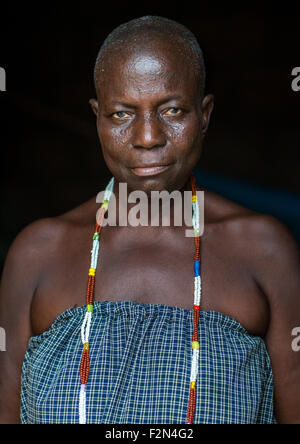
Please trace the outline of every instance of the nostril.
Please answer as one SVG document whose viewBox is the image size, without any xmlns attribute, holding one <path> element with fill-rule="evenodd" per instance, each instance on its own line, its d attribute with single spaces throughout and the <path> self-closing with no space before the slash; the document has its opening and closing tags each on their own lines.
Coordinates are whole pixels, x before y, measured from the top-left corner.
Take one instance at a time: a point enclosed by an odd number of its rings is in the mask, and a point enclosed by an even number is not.
<svg viewBox="0 0 300 444">
<path fill-rule="evenodd" d="M 158 147 L 164 146 L 166 142 L 166 137 L 163 131 L 158 122 L 145 122 L 137 126 L 136 130 L 134 135 L 133 146 L 137 148 L 145 148 L 150 149 Z"/>
</svg>

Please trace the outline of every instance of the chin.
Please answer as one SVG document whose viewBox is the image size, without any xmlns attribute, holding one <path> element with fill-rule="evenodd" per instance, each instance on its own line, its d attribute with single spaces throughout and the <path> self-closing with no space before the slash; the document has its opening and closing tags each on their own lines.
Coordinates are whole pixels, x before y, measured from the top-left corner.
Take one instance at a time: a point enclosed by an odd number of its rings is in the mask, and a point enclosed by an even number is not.
<svg viewBox="0 0 300 444">
<path fill-rule="evenodd" d="M 143 191 L 147 194 L 150 194 L 152 190 L 153 191 L 162 191 L 168 189 L 168 185 L 169 185 L 168 181 L 161 178 L 155 177 L 138 177 L 133 180 L 132 179 L 127 182 L 128 186 L 128 190 L 132 191 L 137 190 Z"/>
</svg>

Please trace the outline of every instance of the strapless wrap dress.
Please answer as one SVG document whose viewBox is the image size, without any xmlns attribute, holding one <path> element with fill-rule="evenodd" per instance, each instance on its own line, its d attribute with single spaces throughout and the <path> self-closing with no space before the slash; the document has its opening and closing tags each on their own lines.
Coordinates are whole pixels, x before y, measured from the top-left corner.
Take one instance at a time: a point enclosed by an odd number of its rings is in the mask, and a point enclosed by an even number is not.
<svg viewBox="0 0 300 444">
<path fill-rule="evenodd" d="M 129 301 L 107 302 L 95 302 L 90 333 L 90 370 L 86 393 L 86 411 L 87 423 L 123 424 L 185 424 L 188 404 L 192 352 L 191 343 L 193 324 L 193 311 L 163 304 L 141 304 Z M 216 311 L 200 311 L 199 330 L 200 347 L 196 407 L 194 424 L 277 424 L 273 412 L 273 377 L 269 356 L 262 338 L 250 334 L 237 320 Z M 58 316 L 49 329 L 41 335 L 30 338 L 22 369 L 21 394 L 21 423 L 26 424 L 79 424 L 80 363 L 82 354 L 81 327 L 86 311 L 85 306 L 70 308 Z"/>
</svg>

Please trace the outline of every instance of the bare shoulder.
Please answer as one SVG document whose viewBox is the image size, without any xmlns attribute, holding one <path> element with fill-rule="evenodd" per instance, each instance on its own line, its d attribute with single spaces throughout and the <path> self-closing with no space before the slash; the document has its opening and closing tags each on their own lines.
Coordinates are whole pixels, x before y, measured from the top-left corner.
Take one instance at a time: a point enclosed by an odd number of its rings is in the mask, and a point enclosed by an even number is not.
<svg viewBox="0 0 300 444">
<path fill-rule="evenodd" d="M 8 274 L 17 273 L 25 278 L 30 275 L 37 282 L 44 269 L 45 264 L 49 258 L 52 260 L 63 246 L 63 242 L 67 235 L 78 227 L 84 227 L 88 222 L 93 220 L 92 214 L 96 207 L 94 203 L 96 199 L 92 199 L 67 212 L 56 217 L 51 217 L 39 219 L 31 223 L 21 230 L 15 238 L 11 245 L 7 255 L 3 272 L 3 277 Z"/>
<path fill-rule="evenodd" d="M 36 265 L 36 268 L 41 268 L 43 257 L 46 253 L 49 254 L 59 242 L 63 233 L 65 225 L 63 221 L 58 217 L 50 217 L 37 220 L 31 223 L 19 232 L 12 243 L 7 255 L 6 264 L 12 262 L 16 263 L 16 265 L 25 265 L 27 269 Z"/>
<path fill-rule="evenodd" d="M 255 277 L 260 286 L 268 297 L 269 303 L 273 303 L 278 307 L 279 302 L 282 298 L 286 301 L 294 299 L 295 304 L 294 309 L 299 312 L 300 306 L 299 294 L 300 290 L 300 249 L 298 244 L 288 227 L 282 222 L 273 216 L 265 215 L 257 215 L 251 226 L 250 238 L 252 239 L 252 261 Z"/>
<path fill-rule="evenodd" d="M 284 246 L 294 249 L 297 244 L 287 226 L 278 219 L 270 215 L 256 212 L 210 191 L 205 193 L 205 211 L 206 213 L 205 220 L 213 226 L 221 225 L 224 229 L 231 231 L 233 235 L 239 236 L 242 235 L 244 240 L 256 241 L 258 248 L 263 246 L 268 248 L 263 250 L 265 254 L 277 246 Z"/>
<path fill-rule="evenodd" d="M 44 252 L 47 248 L 47 244 L 50 239 L 53 241 L 58 233 L 57 223 L 55 218 L 45 218 L 32 222 L 20 231 L 13 241 L 10 247 L 7 255 L 3 272 L 3 278 L 9 271 L 16 272 L 20 272 L 21 269 L 26 270 L 27 275 L 29 270 L 38 274 L 38 270 L 41 266 L 41 260 Z"/>
<path fill-rule="evenodd" d="M 283 270 L 289 269 L 289 274 L 297 271 L 299 275 L 300 255 L 299 246 L 288 227 L 282 222 L 273 216 L 256 212 L 237 204 L 214 193 L 209 192 L 205 204 L 205 210 L 207 213 L 208 227 L 211 227 L 212 232 L 221 233 L 225 240 L 231 247 L 231 252 L 244 259 L 256 279 L 260 282 L 264 281 L 273 274 L 283 273 Z"/>
</svg>

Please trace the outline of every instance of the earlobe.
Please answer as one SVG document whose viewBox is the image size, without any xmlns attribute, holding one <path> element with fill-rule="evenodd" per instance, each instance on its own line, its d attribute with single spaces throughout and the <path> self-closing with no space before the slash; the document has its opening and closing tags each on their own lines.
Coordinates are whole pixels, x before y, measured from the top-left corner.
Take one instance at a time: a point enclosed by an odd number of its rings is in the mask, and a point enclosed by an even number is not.
<svg viewBox="0 0 300 444">
<path fill-rule="evenodd" d="M 89 101 L 89 105 L 90 104 L 93 111 L 96 116 L 97 116 L 98 112 L 98 103 L 96 99 L 90 99 Z"/>
</svg>

